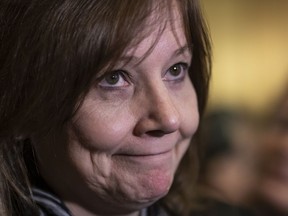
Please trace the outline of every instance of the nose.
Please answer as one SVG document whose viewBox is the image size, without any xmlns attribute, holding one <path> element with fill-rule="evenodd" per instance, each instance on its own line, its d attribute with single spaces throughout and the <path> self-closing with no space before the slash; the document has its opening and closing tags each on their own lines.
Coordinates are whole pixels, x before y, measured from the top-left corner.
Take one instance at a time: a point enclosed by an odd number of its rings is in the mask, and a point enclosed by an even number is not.
<svg viewBox="0 0 288 216">
<path fill-rule="evenodd" d="M 158 85 L 148 90 L 146 90 L 144 95 L 141 96 L 141 101 L 139 109 L 143 111 L 135 127 L 134 133 L 138 136 L 149 135 L 149 136 L 160 137 L 166 134 L 172 133 L 178 130 L 180 126 L 180 121 L 179 110 L 173 99 L 174 96 L 172 94 L 164 85 Z"/>
</svg>

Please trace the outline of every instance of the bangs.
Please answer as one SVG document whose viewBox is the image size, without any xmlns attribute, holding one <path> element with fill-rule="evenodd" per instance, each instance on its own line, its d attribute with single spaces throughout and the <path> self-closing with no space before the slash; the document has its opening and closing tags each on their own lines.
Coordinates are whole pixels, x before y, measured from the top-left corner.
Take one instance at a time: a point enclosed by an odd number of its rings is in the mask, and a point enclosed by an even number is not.
<svg viewBox="0 0 288 216">
<path fill-rule="evenodd" d="M 157 43 L 163 32 L 167 24 L 167 20 L 174 15 L 172 15 L 171 1 L 163 0 L 156 1 L 154 0 L 132 0 L 119 0 L 109 1 L 107 0 L 100 3 L 96 2 L 93 8 L 89 7 L 89 11 L 80 10 L 86 15 L 83 15 L 82 22 L 72 31 L 79 35 L 77 38 L 75 45 L 77 51 L 75 60 L 71 59 L 74 64 L 78 62 L 81 66 L 83 72 L 91 74 L 88 79 L 92 81 L 94 76 L 100 73 L 104 73 L 111 70 L 114 66 L 128 51 L 132 51 L 133 54 L 136 49 L 138 44 L 140 43 L 153 32 L 157 32 L 155 39 L 151 42 L 151 46 L 147 47 L 147 51 L 143 57 L 139 60 L 139 63 L 149 55 Z M 124 63 L 128 63 L 131 59 L 127 59 Z"/>
<path fill-rule="evenodd" d="M 170 10 L 170 1 L 163 0 L 159 1 L 145 0 L 128 0 L 100 1 L 82 0 L 60 5 L 57 3 L 47 13 L 49 26 L 44 28 L 53 30 L 47 33 L 50 38 L 50 42 L 49 46 L 55 48 L 49 58 L 54 60 L 49 65 L 58 63 L 63 65 L 55 65 L 55 69 L 64 67 L 68 67 L 69 77 L 77 68 L 77 73 L 81 73 L 82 80 L 84 74 L 88 74 L 87 81 L 92 80 L 92 76 L 103 70 L 103 68 L 112 67 L 127 50 L 133 50 L 145 38 L 150 35 L 152 31 L 158 30 L 158 36 L 147 51 L 147 56 L 157 42 L 166 26 L 165 17 L 167 20 L 167 11 Z"/>
</svg>

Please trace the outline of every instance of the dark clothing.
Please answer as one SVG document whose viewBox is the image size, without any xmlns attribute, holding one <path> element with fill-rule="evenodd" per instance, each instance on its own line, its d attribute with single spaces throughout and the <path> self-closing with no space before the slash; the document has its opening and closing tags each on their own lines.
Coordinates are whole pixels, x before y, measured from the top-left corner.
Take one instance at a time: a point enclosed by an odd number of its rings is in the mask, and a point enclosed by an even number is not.
<svg viewBox="0 0 288 216">
<path fill-rule="evenodd" d="M 67 208 L 61 200 L 57 198 L 54 194 L 50 193 L 46 190 L 41 189 L 36 187 L 33 187 L 32 190 L 32 196 L 34 201 L 35 201 L 39 208 L 39 216 L 65 216 L 71 216 L 71 214 Z"/>
</svg>

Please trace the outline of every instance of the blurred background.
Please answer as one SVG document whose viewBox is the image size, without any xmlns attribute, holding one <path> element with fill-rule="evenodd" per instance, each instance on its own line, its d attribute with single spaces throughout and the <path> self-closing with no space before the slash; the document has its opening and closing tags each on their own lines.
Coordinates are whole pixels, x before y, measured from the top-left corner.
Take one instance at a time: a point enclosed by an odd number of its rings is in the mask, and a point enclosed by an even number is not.
<svg viewBox="0 0 288 216">
<path fill-rule="evenodd" d="M 217 106 L 242 107 L 256 113 L 265 111 L 282 90 L 285 83 L 288 83 L 288 22 L 288 0 L 283 0 L 202 0 L 204 11 L 211 33 L 213 44 L 213 74 L 210 95 L 209 108 Z"/>
<path fill-rule="evenodd" d="M 288 0 L 201 0 L 210 30 L 213 50 L 213 64 L 212 79 L 207 111 L 202 125 L 201 136 L 200 172 L 196 189 L 196 202 L 194 215 L 209 216 L 255 216 L 288 215 Z"/>
</svg>

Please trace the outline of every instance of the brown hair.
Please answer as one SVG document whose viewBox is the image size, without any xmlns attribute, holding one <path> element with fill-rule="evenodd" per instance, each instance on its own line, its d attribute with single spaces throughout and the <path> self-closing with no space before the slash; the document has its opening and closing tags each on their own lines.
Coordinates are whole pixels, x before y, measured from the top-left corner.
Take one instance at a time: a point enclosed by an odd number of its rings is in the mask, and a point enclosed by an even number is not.
<svg viewBox="0 0 288 216">
<path fill-rule="evenodd" d="M 67 124 L 77 110 L 81 102 L 93 83 L 96 73 L 106 69 L 122 55 L 128 47 L 132 47 L 138 44 L 149 32 L 151 28 L 145 26 L 153 10 L 171 9 L 172 0 L 132 0 L 60 0 L 0 0 L 0 145 L 0 201 L 1 215 L 21 215 L 22 210 L 29 208 L 32 212 L 37 210 L 30 197 L 30 181 L 24 159 L 31 156 L 30 146 L 37 144 L 31 142 L 32 136 L 45 137 L 52 137 L 58 131 L 64 131 Z M 207 95 L 210 72 L 210 45 L 205 25 L 203 21 L 198 0 L 175 0 L 179 6 L 183 19 L 188 45 L 193 48 L 193 56 L 190 76 L 197 94 L 200 115 L 202 114 L 205 106 Z M 186 203 L 187 198 L 183 192 L 187 186 L 182 177 L 191 164 L 190 159 L 194 159 L 195 145 L 191 145 L 178 171 L 171 193 L 164 202 L 167 207 L 174 208 L 178 202 Z M 183 212 L 183 208 L 176 208 Z"/>
</svg>

